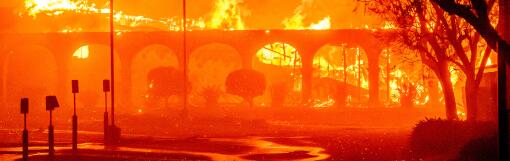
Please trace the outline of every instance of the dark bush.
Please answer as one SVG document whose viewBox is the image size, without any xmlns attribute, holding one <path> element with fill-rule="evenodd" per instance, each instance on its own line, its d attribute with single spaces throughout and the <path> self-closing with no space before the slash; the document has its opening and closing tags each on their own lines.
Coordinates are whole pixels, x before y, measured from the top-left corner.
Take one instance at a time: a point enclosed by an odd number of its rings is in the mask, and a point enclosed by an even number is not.
<svg viewBox="0 0 510 161">
<path fill-rule="evenodd" d="M 271 87 L 271 103 L 272 107 L 283 107 L 286 97 L 289 91 L 288 83 L 286 82 L 277 82 L 279 83 L 274 83 Z"/>
<path fill-rule="evenodd" d="M 347 86 L 345 83 L 337 83 L 336 88 L 334 92 L 333 97 L 335 101 L 335 107 L 345 107 L 347 102 L 346 101 L 348 95 Z"/>
<path fill-rule="evenodd" d="M 459 155 L 456 161 L 496 161 L 499 159 L 497 158 L 498 144 L 497 135 L 495 134 L 491 136 L 486 136 L 469 141 L 469 142 L 462 147 L 459 153 Z"/>
<path fill-rule="evenodd" d="M 218 107 L 218 105 L 219 99 L 222 93 L 222 92 L 219 86 L 208 86 L 203 88 L 200 94 L 203 98 L 205 101 L 205 105 L 208 107 L 213 108 Z"/>
<path fill-rule="evenodd" d="M 402 107 L 413 107 L 414 103 L 414 102 L 416 99 L 417 94 L 416 89 L 416 85 L 412 84 L 414 83 L 406 82 L 398 90 L 400 96 L 399 100 Z"/>
<path fill-rule="evenodd" d="M 228 93 L 236 95 L 243 97 L 244 100 L 250 104 L 250 107 L 253 107 L 253 101 L 254 97 L 260 96 L 264 94 L 266 86 L 266 82 L 264 74 L 258 71 L 249 69 L 242 69 L 231 72 L 229 75 L 228 74 L 225 84 L 227 94 Z"/>
<path fill-rule="evenodd" d="M 470 140 L 483 136 L 488 136 L 497 130 L 494 125 L 489 123 L 471 122 L 437 119 L 427 119 L 420 122 L 416 125 L 411 134 L 409 147 L 413 158 L 419 158 L 433 156 L 454 156 L 458 153 L 460 148 Z"/>
</svg>

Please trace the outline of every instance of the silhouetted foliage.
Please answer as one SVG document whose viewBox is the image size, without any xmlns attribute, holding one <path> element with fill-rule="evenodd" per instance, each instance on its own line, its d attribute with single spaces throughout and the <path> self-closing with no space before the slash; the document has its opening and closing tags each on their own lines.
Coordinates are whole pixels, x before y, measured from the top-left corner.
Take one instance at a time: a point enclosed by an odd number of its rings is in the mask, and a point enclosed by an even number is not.
<svg viewBox="0 0 510 161">
<path fill-rule="evenodd" d="M 166 101 L 170 97 L 176 95 L 183 95 L 189 93 L 191 86 L 189 82 L 185 86 L 185 78 L 183 72 L 176 69 L 172 67 L 159 67 L 152 70 L 148 73 L 147 79 L 149 88 L 148 88 L 147 92 L 150 98 L 157 100 L 161 100 L 162 99 Z M 185 87 L 189 87 L 186 91 Z"/>
<path fill-rule="evenodd" d="M 412 157 L 416 158 L 420 158 L 434 156 L 448 156 L 452 158 L 456 155 L 461 147 L 469 141 L 478 137 L 490 135 L 496 131 L 496 126 L 489 123 L 471 122 L 451 120 L 433 119 L 428 119 L 419 122 L 412 131 L 410 139 L 410 149 L 412 152 Z"/>
<path fill-rule="evenodd" d="M 413 107 L 414 103 L 414 102 L 416 99 L 417 93 L 416 89 L 416 85 L 410 82 L 405 82 L 407 83 L 403 83 L 403 85 L 399 88 L 398 89 L 400 96 L 400 100 L 399 100 L 402 107 Z"/>
<path fill-rule="evenodd" d="M 208 86 L 204 88 L 203 88 L 201 92 L 201 95 L 205 101 L 207 107 L 218 107 L 218 102 L 222 92 L 220 88 L 221 87 L 215 86 Z"/>
<path fill-rule="evenodd" d="M 272 107 L 282 107 L 286 98 L 287 94 L 288 94 L 289 90 L 288 84 L 285 82 L 277 82 L 279 83 L 274 83 L 271 87 L 271 103 Z"/>
<path fill-rule="evenodd" d="M 346 105 L 346 101 L 348 94 L 348 89 L 345 83 L 342 83 L 338 82 L 336 86 L 336 88 L 334 92 L 333 97 L 335 101 L 335 106 L 338 107 L 345 107 Z"/>
<path fill-rule="evenodd" d="M 498 136 L 495 134 L 491 136 L 485 136 L 470 141 L 461 148 L 458 158 L 454 161 L 497 161 L 498 159 L 498 140 L 496 136 Z"/>
<path fill-rule="evenodd" d="M 266 82 L 264 74 L 260 72 L 254 70 L 246 69 L 242 69 L 235 71 L 231 72 L 227 77 L 225 85 L 226 85 L 226 91 L 231 94 L 237 95 L 243 97 L 245 101 L 249 102 L 251 108 L 253 105 L 253 98 L 258 96 L 263 95 L 266 87 Z"/>
<path fill-rule="evenodd" d="M 496 0 L 481 0 L 459 1 L 461 2 L 450 0 L 432 0 L 432 2 L 438 5 L 443 10 L 451 15 L 455 15 L 463 19 L 469 23 L 481 36 L 487 43 L 491 48 L 495 49 L 499 46 L 504 51 L 510 51 L 510 44 L 504 40 L 491 21 L 491 17 L 490 12 L 493 7 L 496 3 Z M 503 10 L 504 14 L 500 12 L 500 23 L 505 20 L 504 16 L 509 12 Z M 510 62 L 510 57 L 507 52 L 503 53 L 498 53 L 504 55 L 507 63 Z"/>
</svg>

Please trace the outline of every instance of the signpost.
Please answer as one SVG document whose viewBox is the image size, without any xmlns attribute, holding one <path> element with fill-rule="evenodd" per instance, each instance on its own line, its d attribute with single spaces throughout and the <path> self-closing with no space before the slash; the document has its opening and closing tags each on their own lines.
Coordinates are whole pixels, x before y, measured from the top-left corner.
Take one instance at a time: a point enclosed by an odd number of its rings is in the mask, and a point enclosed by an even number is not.
<svg viewBox="0 0 510 161">
<path fill-rule="evenodd" d="M 76 110 L 76 94 L 80 92 L 79 91 L 78 80 L 72 80 L 72 84 L 73 102 L 73 107 L 74 111 L 72 119 L 73 124 L 72 139 L 72 147 L 73 153 L 77 153 L 77 132 L 78 120 Z"/>
<path fill-rule="evenodd" d="M 23 145 L 22 149 L 23 153 L 22 153 L 24 161 L 28 160 L 28 154 L 29 156 L 28 147 L 28 138 L 27 121 L 27 115 L 29 111 L 28 110 L 28 98 L 22 98 L 21 101 L 20 106 L 21 108 L 21 112 L 24 116 L 24 128 L 22 138 Z"/>
<path fill-rule="evenodd" d="M 106 144 L 108 141 L 108 109 L 107 111 L 108 104 L 107 100 L 108 100 L 107 94 L 110 90 L 110 84 L 109 80 L 103 80 L 103 91 L 105 94 L 105 101 L 104 118 L 104 143 Z"/>
<path fill-rule="evenodd" d="M 46 96 L 46 110 L 50 112 L 50 122 L 48 132 L 48 143 L 49 149 L 48 154 L 51 159 L 52 157 L 53 159 L 55 150 L 54 149 L 54 128 L 52 122 L 52 111 L 57 107 L 59 107 L 59 104 L 56 96 Z"/>
</svg>

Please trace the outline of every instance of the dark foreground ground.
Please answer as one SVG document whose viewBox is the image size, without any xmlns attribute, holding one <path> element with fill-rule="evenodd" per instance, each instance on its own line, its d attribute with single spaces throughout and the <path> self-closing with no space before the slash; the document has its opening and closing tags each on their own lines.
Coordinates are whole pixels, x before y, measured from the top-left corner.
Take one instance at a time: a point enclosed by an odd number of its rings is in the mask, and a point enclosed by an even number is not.
<svg viewBox="0 0 510 161">
<path fill-rule="evenodd" d="M 122 129 L 122 138 L 121 143 L 114 147 L 105 147 L 102 143 L 102 118 L 96 114 L 89 118 L 82 112 L 80 116 L 79 147 L 79 153 L 73 154 L 70 150 L 70 120 L 62 119 L 56 122 L 56 156 L 53 160 L 70 161 L 131 161 L 188 160 L 332 160 L 355 161 L 359 160 L 374 161 L 386 161 L 409 160 L 407 147 L 410 132 L 414 122 L 426 116 L 405 115 L 416 111 L 407 112 L 397 111 L 390 115 L 382 115 L 377 111 L 324 111 L 316 112 L 304 111 L 286 115 L 261 111 L 242 111 L 229 114 L 221 111 L 203 113 L 191 111 L 189 117 L 183 118 L 176 113 L 172 115 L 159 114 L 119 115 L 118 124 Z M 19 124 L 15 125 L 3 121 L 0 131 L 0 160 L 20 160 L 21 154 L 21 132 Z M 46 120 L 30 124 L 30 147 L 31 153 L 30 160 L 50 160 L 47 156 L 47 132 L 45 126 Z M 277 116 L 284 116 L 287 118 L 273 119 Z M 244 113 L 247 115 L 239 115 L 235 113 Z"/>
<path fill-rule="evenodd" d="M 61 141 L 57 146 L 57 155 L 55 160 L 69 161 L 74 160 L 85 161 L 108 160 L 130 161 L 153 160 L 343 160 L 347 161 L 364 160 L 382 161 L 389 160 L 405 160 L 405 147 L 407 143 L 407 131 L 398 129 L 338 128 L 299 132 L 295 131 L 281 132 L 273 135 L 255 136 L 245 136 L 218 138 L 195 137 L 187 138 L 165 138 L 141 136 L 125 136 L 120 144 L 115 147 L 105 147 L 99 142 L 80 142 L 78 155 L 74 155 L 70 150 L 70 144 Z M 19 160 L 21 147 L 16 143 L 12 142 L 1 145 L 0 152 L 0 160 Z M 31 146 L 31 155 L 30 160 L 48 160 L 45 140 L 34 141 Z M 61 136 L 68 135 L 61 132 Z M 14 135 L 10 135 L 5 137 L 15 137 Z M 38 135 L 34 131 L 32 135 Z M 43 132 L 39 135 L 47 134 Z"/>
</svg>

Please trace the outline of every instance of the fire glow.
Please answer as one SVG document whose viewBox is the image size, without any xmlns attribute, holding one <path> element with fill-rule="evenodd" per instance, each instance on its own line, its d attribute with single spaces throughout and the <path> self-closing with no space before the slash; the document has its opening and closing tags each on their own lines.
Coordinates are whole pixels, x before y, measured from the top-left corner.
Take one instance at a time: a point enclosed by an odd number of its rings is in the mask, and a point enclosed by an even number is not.
<svg viewBox="0 0 510 161">
<path fill-rule="evenodd" d="M 216 0 L 213 6 L 209 19 L 201 17 L 197 19 L 187 19 L 185 22 L 189 30 L 243 30 L 248 29 L 243 19 L 242 0 Z M 105 17 L 110 11 L 107 3 L 101 7 L 86 0 L 25 0 L 26 14 L 36 19 L 38 15 L 43 14 L 50 16 L 58 16 L 66 12 L 71 12 L 83 14 L 101 14 Z M 284 42 L 277 42 L 272 44 L 267 45 L 257 53 L 257 57 L 262 63 L 285 67 L 300 68 L 302 65 L 299 53 L 295 48 Z M 367 73 L 366 69 L 361 66 L 366 64 L 360 57 L 360 49 L 355 47 L 357 60 L 356 58 L 354 63 L 344 67 L 332 63 L 321 56 L 316 57 L 313 63 L 316 69 L 318 67 L 320 77 L 335 77 L 330 75 L 330 71 L 344 71 L 348 74 L 359 80 L 359 83 L 351 84 L 363 89 L 368 89 L 368 78 L 360 73 Z M 152 18 L 136 15 L 127 15 L 120 11 L 114 11 L 114 22 L 118 25 L 131 27 L 135 27 L 147 25 L 158 26 L 170 31 L 181 31 L 184 20 L 177 18 Z M 328 30 L 332 28 L 331 17 L 327 16 L 315 22 L 307 24 L 303 21 L 308 17 L 302 9 L 308 4 L 304 3 L 296 8 L 293 15 L 281 21 L 285 30 Z M 401 87 L 403 78 L 406 77 L 405 72 L 398 69 L 391 72 L 389 86 L 391 102 L 399 102 L 399 95 L 398 91 Z M 429 96 L 425 92 L 423 85 L 417 85 L 417 92 L 421 99 L 415 100 L 415 104 L 423 105 L 428 102 Z M 88 50 L 88 46 L 84 46 L 76 51 L 73 56 L 79 59 L 87 59 L 89 55 Z M 392 30 L 396 28 L 391 22 L 384 22 L 380 28 L 383 30 Z M 60 32 L 80 32 L 84 30 L 80 28 L 65 27 Z M 452 83 L 458 81 L 457 73 L 452 73 Z M 365 25 L 365 29 L 374 31 L 373 26 Z M 427 25 L 432 26 L 435 24 L 428 24 Z M 488 64 L 491 63 L 489 59 Z"/>
</svg>

